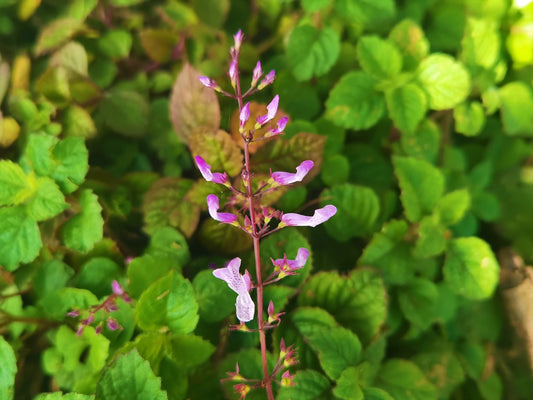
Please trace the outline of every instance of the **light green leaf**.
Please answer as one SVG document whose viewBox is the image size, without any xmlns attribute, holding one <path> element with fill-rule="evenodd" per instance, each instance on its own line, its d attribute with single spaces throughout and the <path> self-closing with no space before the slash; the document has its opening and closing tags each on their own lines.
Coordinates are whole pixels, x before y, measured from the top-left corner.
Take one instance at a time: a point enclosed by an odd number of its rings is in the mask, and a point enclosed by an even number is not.
<svg viewBox="0 0 533 400">
<path fill-rule="evenodd" d="M 131 35 L 127 30 L 119 29 L 106 30 L 104 35 L 98 39 L 98 47 L 101 53 L 112 60 L 116 60 L 128 57 L 132 44 L 132 39 Z"/>
<path fill-rule="evenodd" d="M 364 72 L 360 71 L 346 73 L 330 92 L 326 105 L 326 114 L 327 118 L 337 125 L 347 128 L 358 129 L 367 129 L 375 125 L 383 115 L 385 110 L 385 101 L 382 94 L 375 89 L 376 80 Z"/>
<path fill-rule="evenodd" d="M 446 229 L 444 225 L 442 225 L 438 217 L 434 215 L 430 215 L 422 218 L 418 227 L 418 238 L 413 249 L 413 255 L 418 258 L 428 258 L 436 256 L 440 254 L 444 251 L 446 244 Z"/>
<path fill-rule="evenodd" d="M 354 22 L 368 26 L 372 26 L 381 23 L 393 17 L 395 13 L 395 4 L 393 0 L 337 0 L 335 3 L 336 11 L 338 15 L 352 22 Z"/>
<path fill-rule="evenodd" d="M 386 99 L 390 117 L 398 128 L 404 133 L 413 133 L 424 117 L 427 110 L 427 102 L 425 93 L 415 84 L 409 84 L 392 89 L 386 92 Z"/>
<path fill-rule="evenodd" d="M 14 396 L 15 375 L 17 371 L 17 367 L 15 354 L 9 343 L 0 335 L 0 365 L 3 365 L 0 369 L 0 398 L 7 400 L 12 400 Z"/>
<path fill-rule="evenodd" d="M 401 147 L 405 154 L 412 157 L 425 160 L 431 163 L 435 162 L 439 153 L 441 141 L 441 132 L 439 127 L 433 120 L 426 118 L 419 125 L 414 134 L 402 134 L 400 140 Z"/>
<path fill-rule="evenodd" d="M 485 124 L 485 112 L 481 103 L 475 101 L 467 102 L 460 104 L 454 108 L 453 114 L 455 122 L 455 131 L 461 133 L 467 136 L 476 136 L 480 134 Z"/>
<path fill-rule="evenodd" d="M 464 35 L 462 42 L 462 51 L 460 55 L 461 60 L 467 65 L 472 66 L 478 66 L 489 69 L 495 65 L 499 58 L 500 54 L 500 41 L 499 24 L 495 20 L 487 19 L 468 18 Z"/>
<path fill-rule="evenodd" d="M 173 333 L 180 334 L 186 334 L 193 331 L 199 319 L 198 312 L 199 307 L 194 296 L 194 291 L 190 282 L 178 273 L 171 271 L 169 274 L 153 283 L 149 288 L 144 291 L 137 305 L 136 314 L 136 320 L 140 328 L 147 331 L 157 331 L 164 327 L 168 327 Z"/>
<path fill-rule="evenodd" d="M 328 392 L 330 388 L 330 383 L 327 377 L 314 370 L 308 369 L 310 370 L 301 370 L 296 372 L 293 379 L 294 384 L 296 385 L 281 387 L 277 396 L 277 400 L 289 400 L 293 399 L 306 400 L 314 400 L 320 398 Z"/>
<path fill-rule="evenodd" d="M 216 322 L 225 318 L 234 312 L 235 308 L 235 295 L 230 289 L 229 291 L 226 283 L 218 278 L 214 277 L 211 270 L 202 270 L 195 276 L 192 284 L 195 291 L 195 296 L 199 306 L 199 313 L 201 318 L 209 322 Z"/>
<path fill-rule="evenodd" d="M 407 218 L 412 222 L 418 222 L 424 214 L 431 212 L 438 201 L 442 197 L 444 190 L 444 177 L 441 171 L 426 161 L 422 160 L 418 160 L 410 157 L 394 157 L 393 162 L 395 173 L 398 179 L 401 192 L 400 198 Z"/>
<path fill-rule="evenodd" d="M 128 271 L 127 271 L 129 282 L 128 290 L 131 296 L 137 298 L 154 282 L 158 279 L 164 276 L 175 267 L 175 266 L 171 259 L 167 258 L 163 258 L 145 253 L 144 255 L 133 259 L 128 266 Z"/>
<path fill-rule="evenodd" d="M 36 191 L 33 197 L 28 201 L 26 205 L 28 213 L 31 217 L 37 221 L 41 221 L 49 219 L 59 214 L 70 206 L 65 201 L 65 197 L 57 185 L 52 179 L 45 177 L 40 177 L 36 183 Z"/>
<path fill-rule="evenodd" d="M 33 183 L 25 173 L 19 165 L 9 160 L 0 160 L 0 206 L 19 204 L 24 201 L 33 194 L 35 190 L 32 186 Z"/>
<path fill-rule="evenodd" d="M 144 135 L 147 131 L 149 119 L 150 107 L 145 97 L 138 92 L 131 89 L 117 88 L 110 89 L 99 105 L 98 110 L 104 123 L 112 130 L 128 137 L 139 137 Z"/>
<path fill-rule="evenodd" d="M 337 385 L 333 390 L 333 394 L 337 397 L 341 399 L 348 400 L 364 400 L 365 398 L 364 394 L 359 382 L 359 370 L 354 367 L 349 367 L 343 371 L 341 375 L 337 380 Z"/>
<path fill-rule="evenodd" d="M 74 274 L 74 270 L 60 260 L 49 260 L 39 266 L 34 278 L 34 290 L 39 298 L 43 298 L 47 295 L 66 286 L 67 282 Z"/>
<path fill-rule="evenodd" d="M 464 189 L 460 189 L 455 191 L 448 193 L 441 198 L 436 205 L 436 212 L 442 224 L 449 226 L 456 224 L 462 219 L 470 208 L 470 194 L 468 190 Z"/>
<path fill-rule="evenodd" d="M 397 47 L 392 43 L 377 36 L 364 36 L 359 39 L 357 46 L 357 54 L 359 62 L 366 73 L 377 79 L 382 80 L 393 78 L 399 74 L 402 68 L 402 57 Z"/>
<path fill-rule="evenodd" d="M 37 396 L 32 400 L 93 400 L 95 399 L 94 395 L 89 395 L 77 393 L 71 393 L 63 394 L 60 392 L 56 392 L 52 393 L 42 393 Z"/>
<path fill-rule="evenodd" d="M 413 21 L 409 19 L 404 19 L 392 28 L 389 34 L 389 38 L 397 47 L 402 52 L 404 63 L 404 68 L 410 70 L 415 69 L 418 65 L 420 61 L 428 55 L 430 45 L 421 27 Z"/>
<path fill-rule="evenodd" d="M 306 12 L 311 13 L 318 11 L 328 6 L 331 2 L 331 0 L 302 0 L 302 7 Z"/>
<path fill-rule="evenodd" d="M 83 28 L 83 22 L 72 18 L 56 18 L 49 24 L 40 30 L 40 34 L 35 45 L 35 54 L 38 56 L 42 55 L 58 47 L 66 42 Z"/>
<path fill-rule="evenodd" d="M 98 133 L 94 122 L 89 112 L 83 108 L 72 103 L 64 112 L 62 121 L 63 127 L 63 134 L 68 137 L 71 136 L 77 136 L 85 138 L 92 138 Z"/>
<path fill-rule="evenodd" d="M 346 241 L 353 237 L 362 237 L 372 232 L 380 210 L 380 205 L 378 197 L 371 188 L 346 183 L 323 191 L 321 197 L 328 200 L 321 201 L 321 205 L 332 204 L 337 207 L 337 214 L 332 220 L 325 224 L 326 229 L 329 235 L 342 242 Z"/>
<path fill-rule="evenodd" d="M 445 54 L 436 53 L 429 56 L 421 62 L 417 70 L 417 74 L 420 85 L 428 94 L 429 102 L 429 108 L 435 110 L 442 110 L 452 108 L 464 101 L 470 92 L 470 76 L 463 66 L 452 57 Z"/>
<path fill-rule="evenodd" d="M 65 223 L 62 233 L 62 239 L 66 246 L 74 250 L 82 252 L 86 252 L 90 250 L 94 247 L 95 243 L 102 239 L 103 235 L 103 228 L 104 222 L 101 214 L 102 208 L 98 201 L 98 197 L 90 190 L 86 189 L 81 192 L 79 199 L 79 203 L 81 207 L 81 212 L 73 217 Z"/>
<path fill-rule="evenodd" d="M 381 389 L 372 387 L 371 388 L 367 388 L 363 389 L 364 397 L 365 400 L 395 400 L 394 398 L 390 396 L 387 392 Z"/>
<path fill-rule="evenodd" d="M 19 263 L 27 263 L 33 261 L 37 256 L 42 246 L 40 232 L 37 223 L 34 219 L 27 215 L 24 208 L 20 207 L 8 207 L 0 208 L 0 264 L 7 268 L 8 271 L 12 271 L 17 267 Z"/>
<path fill-rule="evenodd" d="M 149 363 L 140 356 L 138 352 L 135 350 L 123 355 L 119 356 L 110 367 L 106 369 L 96 388 L 96 397 L 103 400 L 167 400 L 167 393 L 161 389 L 161 379 L 155 376 L 150 367 Z"/>
<path fill-rule="evenodd" d="M 82 138 L 78 137 L 69 137 L 58 142 L 52 150 L 52 156 L 55 162 L 55 168 L 51 176 L 59 185 L 65 193 L 69 193 L 75 190 L 83 182 L 88 171 L 88 151 Z"/>
<path fill-rule="evenodd" d="M 513 81 L 501 87 L 499 91 L 501 106 L 501 116 L 504 128 L 504 132 L 509 136 L 522 135 L 530 137 L 533 136 L 533 114 L 529 112 L 533 107 L 533 93 L 531 89 L 526 83 L 519 81 Z"/>
<path fill-rule="evenodd" d="M 302 81 L 308 80 L 313 77 L 317 77 L 326 74 L 335 63 L 338 57 L 340 50 L 340 39 L 338 34 L 332 29 L 327 27 L 320 30 L 310 25 L 303 25 L 295 28 L 290 35 L 287 47 L 288 60 L 291 65 L 293 74 L 297 80 Z"/>
<path fill-rule="evenodd" d="M 400 307 L 403 313 L 408 320 L 421 329 L 426 329 L 431 325 L 435 318 L 436 304 L 438 297 L 438 290 L 436 285 L 432 282 L 426 279 L 420 278 L 415 278 L 404 288 L 398 294 L 398 299 Z"/>
<path fill-rule="evenodd" d="M 208 341 L 199 336 L 191 335 L 176 335 L 171 337 L 169 341 L 170 357 L 176 364 L 180 370 L 189 370 L 202 364 L 208 360 L 215 350 L 215 346 Z"/>
<path fill-rule="evenodd" d="M 412 400 L 416 399 L 425 400 L 438 400 L 438 393 L 436 389 L 426 378 L 421 370 L 413 363 L 407 360 L 391 359 L 381 367 L 376 385 L 385 390 L 396 400 Z"/>
<path fill-rule="evenodd" d="M 344 370 L 348 367 L 357 365 L 361 352 L 361 344 L 357 336 L 349 330 L 341 327 L 335 327 L 337 328 L 323 329 L 315 332 L 308 337 L 307 340 L 311 348 L 317 353 L 321 366 L 328 377 L 335 380 L 339 378 Z"/>
<path fill-rule="evenodd" d="M 92 257 L 82 265 L 77 277 L 77 287 L 88 290 L 95 294 L 99 298 L 112 293 L 112 280 L 118 280 L 120 276 L 120 270 L 118 265 L 110 259 L 105 257 Z"/>
<path fill-rule="evenodd" d="M 454 292 L 469 299 L 476 300 L 484 299 L 490 297 L 496 288 L 499 278 L 499 265 L 489 245 L 481 239 L 476 237 L 467 237 L 452 240 L 449 244 L 443 269 L 444 277 Z"/>
<path fill-rule="evenodd" d="M 55 52 L 50 59 L 49 65 L 54 67 L 63 66 L 69 74 L 74 73 L 83 76 L 88 76 L 88 59 L 86 50 L 82 45 L 73 41 L 68 43 Z"/>
</svg>

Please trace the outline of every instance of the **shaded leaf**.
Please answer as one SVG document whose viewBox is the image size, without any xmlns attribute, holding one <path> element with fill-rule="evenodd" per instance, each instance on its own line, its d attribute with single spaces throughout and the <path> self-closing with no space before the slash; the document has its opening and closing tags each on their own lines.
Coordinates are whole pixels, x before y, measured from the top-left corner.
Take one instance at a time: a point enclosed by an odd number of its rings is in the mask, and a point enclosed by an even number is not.
<svg viewBox="0 0 533 400">
<path fill-rule="evenodd" d="M 150 109 L 149 105 L 145 97 L 138 92 L 130 89 L 117 88 L 110 89 L 99 105 L 98 109 L 103 122 L 112 130 L 128 137 L 139 137 L 147 133 Z"/>
<path fill-rule="evenodd" d="M 380 370 L 376 385 L 384 389 L 396 400 L 413 400 L 417 399 L 434 400 L 438 399 L 438 393 L 436 389 L 427 379 L 419 368 L 413 363 L 407 360 L 391 359 L 384 364 Z"/>
<path fill-rule="evenodd" d="M 400 131 L 407 133 L 413 133 L 426 114 L 427 108 L 426 95 L 416 84 L 407 84 L 386 92 L 387 107 L 389 111 L 389 115 Z"/>
<path fill-rule="evenodd" d="M 357 53 L 359 62 L 366 73 L 377 79 L 390 79 L 399 74 L 402 68 L 402 57 L 399 51 L 395 45 L 377 36 L 362 36 L 357 43 Z"/>
<path fill-rule="evenodd" d="M 35 46 L 35 54 L 38 56 L 42 55 L 60 46 L 82 30 L 83 26 L 83 22 L 79 20 L 71 18 L 57 18 L 41 30 Z"/>
</svg>

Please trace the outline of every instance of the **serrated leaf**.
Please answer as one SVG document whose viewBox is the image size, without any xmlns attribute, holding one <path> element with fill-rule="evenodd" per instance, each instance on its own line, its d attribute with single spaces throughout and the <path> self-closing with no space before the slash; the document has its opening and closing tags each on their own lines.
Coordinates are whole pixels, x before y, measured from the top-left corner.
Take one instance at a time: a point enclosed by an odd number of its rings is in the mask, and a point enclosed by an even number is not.
<svg viewBox="0 0 533 400">
<path fill-rule="evenodd" d="M 98 40 L 97 44 L 99 51 L 107 57 L 113 60 L 117 60 L 125 58 L 129 55 L 132 45 L 132 39 L 131 35 L 127 30 L 121 29 L 108 29 Z"/>
<path fill-rule="evenodd" d="M 83 27 L 83 22 L 72 18 L 59 18 L 52 21 L 52 22 L 40 30 L 40 34 L 35 45 L 35 54 L 38 56 L 45 54 L 65 43 L 71 38 L 79 32 L 80 32 Z"/>
<path fill-rule="evenodd" d="M 191 180 L 178 178 L 164 178 L 155 182 L 145 196 L 143 206 L 145 229 L 148 233 L 154 233 L 156 229 L 167 226 L 178 228 L 186 237 L 190 237 L 195 231 L 199 221 L 200 213 L 200 207 L 184 200 L 193 183 Z"/>
<path fill-rule="evenodd" d="M 330 189 L 323 190 L 321 198 L 328 199 L 321 202 L 322 205 L 329 204 L 334 204 L 337 208 L 337 214 L 335 218 L 325 224 L 326 229 L 329 235 L 339 241 L 344 242 L 353 237 L 363 237 L 367 234 L 372 232 L 380 211 L 380 205 L 378 197 L 371 188 L 345 183 L 347 184 L 337 185 Z"/>
<path fill-rule="evenodd" d="M 77 136 L 85 138 L 92 138 L 98 133 L 94 122 L 90 114 L 85 109 L 74 104 L 71 104 L 64 112 L 62 121 L 63 127 L 63 134 L 68 137 L 71 136 Z"/>
<path fill-rule="evenodd" d="M 356 365 L 359 360 L 361 353 L 361 344 L 357 336 L 350 330 L 340 327 L 324 329 L 315 332 L 306 338 L 308 343 L 313 350 L 317 353 L 321 366 L 330 379 L 338 379 L 343 371 L 348 367 Z"/>
<path fill-rule="evenodd" d="M 341 79 L 330 92 L 326 105 L 326 117 L 334 123 L 345 128 L 359 129 L 367 129 L 375 125 L 383 115 L 385 110 L 385 101 L 382 94 L 374 88 L 378 81 L 362 71 L 354 71 L 346 74 Z"/>
<path fill-rule="evenodd" d="M 170 100 L 170 116 L 174 130 L 178 136 L 184 143 L 188 143 L 190 134 L 197 128 L 204 126 L 214 130 L 219 128 L 220 124 L 220 107 L 216 95 L 213 90 L 205 87 L 198 80 L 200 73 L 193 68 L 190 64 L 186 63 L 179 74 L 174 84 Z"/>
<path fill-rule="evenodd" d="M 165 391 L 161 390 L 161 382 L 160 378 L 155 376 L 150 367 L 149 363 L 140 356 L 135 349 L 127 354 L 119 356 L 116 360 L 104 373 L 96 388 L 96 397 L 101 399 L 128 400 L 166 400 L 167 396 Z"/>
<path fill-rule="evenodd" d="M 9 160 L 0 160 L 0 206 L 19 204 L 25 201 L 28 197 L 32 195 L 35 190 L 32 186 L 30 179 L 26 175 L 21 167 L 17 164 Z"/>
<path fill-rule="evenodd" d="M 73 217 L 65 223 L 62 233 L 62 239 L 66 246 L 74 250 L 82 252 L 86 252 L 90 250 L 94 247 L 95 243 L 102 239 L 103 235 L 103 228 L 104 222 L 101 214 L 102 208 L 98 201 L 98 197 L 90 190 L 86 189 L 81 192 L 79 199 L 79 203 L 81 207 L 81 212 Z"/>
<path fill-rule="evenodd" d="M 38 297 L 42 298 L 48 294 L 65 287 L 69 279 L 74 275 L 74 271 L 66 264 L 58 260 L 50 260 L 40 265 L 35 275 L 34 282 L 34 289 Z"/>
<path fill-rule="evenodd" d="M 413 21 L 409 19 L 404 19 L 392 28 L 389 34 L 389 38 L 397 47 L 403 55 L 404 63 L 404 68 L 411 70 L 417 67 L 418 63 L 428 55 L 430 45 L 421 27 Z"/>
<path fill-rule="evenodd" d="M 468 18 L 464 35 L 462 42 L 462 51 L 460 57 L 463 62 L 467 65 L 478 66 L 488 69 L 494 66 L 500 55 L 500 35 L 498 29 L 498 24 L 495 20 L 486 19 Z"/>
<path fill-rule="evenodd" d="M 88 76 L 88 59 L 86 50 L 82 45 L 73 41 L 66 44 L 54 53 L 50 59 L 49 65 L 53 67 L 64 67 L 67 71 L 67 73 L 75 73 L 84 76 Z"/>
<path fill-rule="evenodd" d="M 227 284 L 218 278 L 214 277 L 211 270 L 203 270 L 196 275 L 192 283 L 195 291 L 195 296 L 199 306 L 199 313 L 201 318 L 208 322 L 216 322 L 225 318 L 234 312 L 235 308 L 235 298 L 234 293 L 228 290 Z"/>
<path fill-rule="evenodd" d="M 199 238 L 203 246 L 212 252 L 220 252 L 229 255 L 236 255 L 252 247 L 253 243 L 249 235 L 243 231 L 228 224 L 223 224 L 211 219 L 207 219 L 202 224 L 199 230 Z"/>
<path fill-rule="evenodd" d="M 287 47 L 288 60 L 291 65 L 293 74 L 298 81 L 306 81 L 313 77 L 317 77 L 326 74 L 335 63 L 338 57 L 340 50 L 340 39 L 337 33 L 332 29 L 327 27 L 320 30 L 310 25 L 302 25 L 295 28 L 290 35 Z"/>
<path fill-rule="evenodd" d="M 440 170 L 424 160 L 419 160 L 409 157 L 394 157 L 393 162 L 395 173 L 398 179 L 401 192 L 400 198 L 407 218 L 412 222 L 418 222 L 424 214 L 431 212 L 438 201 L 442 197 L 444 190 L 444 177 Z"/>
<path fill-rule="evenodd" d="M 243 166 L 243 156 L 239 147 L 232 139 L 230 135 L 224 131 L 219 129 L 213 130 L 206 127 L 201 127 L 193 131 L 189 138 L 189 146 L 193 156 L 200 156 L 210 165 L 213 172 L 226 172 L 230 177 L 234 177 L 241 173 Z"/>
<path fill-rule="evenodd" d="M 95 399 L 94 395 L 89 395 L 77 393 L 71 393 L 63 394 L 60 392 L 56 392 L 52 393 L 42 393 L 33 399 L 36 400 L 93 400 Z"/>
<path fill-rule="evenodd" d="M 2 367 L 0 370 L 0 398 L 7 400 L 12 400 L 14 397 L 15 375 L 17 371 L 16 359 L 14 351 L 7 341 L 0 335 L 0 364 Z"/>
<path fill-rule="evenodd" d="M 395 13 L 395 4 L 393 0 L 361 0 L 357 1 L 351 0 L 337 0 L 335 3 L 336 10 L 338 15 L 351 21 L 368 26 L 372 26 L 380 23 L 393 17 Z"/>
<path fill-rule="evenodd" d="M 147 133 L 149 119 L 150 107 L 145 97 L 140 93 L 134 90 L 117 87 L 108 91 L 99 105 L 98 111 L 105 125 L 114 131 L 128 137 L 139 137 Z"/>
<path fill-rule="evenodd" d="M 430 215 L 422 218 L 418 227 L 418 237 L 415 245 L 413 249 L 413 255 L 418 258 L 428 258 L 436 256 L 440 254 L 444 251 L 446 244 L 446 229 L 444 225 L 442 225 L 438 217 L 434 215 Z"/>
<path fill-rule="evenodd" d="M 402 66 L 402 57 L 399 51 L 395 45 L 377 36 L 364 36 L 360 38 L 357 44 L 357 50 L 358 60 L 365 72 L 377 79 L 384 80 L 393 78 L 400 73 Z"/>
<path fill-rule="evenodd" d="M 334 395 L 339 398 L 345 400 L 364 400 L 365 398 L 363 391 L 359 383 L 359 370 L 354 367 L 348 367 L 343 371 L 341 375 L 337 380 L 337 384 L 333 391 Z"/>
<path fill-rule="evenodd" d="M 438 393 L 436 389 L 426 378 L 421 370 L 413 363 L 407 360 L 391 359 L 382 366 L 378 376 L 377 385 L 385 390 L 396 400 L 411 400 L 415 399 L 432 400 L 438 399 Z"/>
<path fill-rule="evenodd" d="M 453 114 L 455 122 L 455 130 L 460 133 L 464 134 L 466 136 L 476 136 L 480 134 L 485 124 L 485 112 L 481 103 L 475 101 L 471 102 L 465 102 L 455 107 Z"/>
<path fill-rule="evenodd" d="M 191 335 L 173 335 L 169 341 L 170 357 L 176 364 L 180 370 L 189 370 L 202 364 L 207 361 L 214 352 L 216 348 L 211 343 L 199 336 Z"/>
<path fill-rule="evenodd" d="M 499 278 L 499 265 L 489 245 L 481 239 L 476 237 L 467 237 L 452 240 L 449 244 L 446 254 L 446 259 L 443 267 L 444 277 L 446 281 L 454 292 L 469 299 L 476 300 L 484 299 L 490 297 L 496 288 Z"/>
<path fill-rule="evenodd" d="M 504 128 L 504 132 L 509 136 L 522 135 L 530 137 L 533 136 L 533 116 L 529 111 L 533 106 L 533 93 L 531 89 L 526 83 L 519 81 L 513 81 L 501 87 L 499 90 L 501 105 L 501 116 Z"/>
<path fill-rule="evenodd" d="M 165 63 L 171 60 L 172 55 L 175 46 L 178 40 L 178 36 L 170 30 L 164 29 L 149 29 L 151 28 L 142 30 L 139 34 L 142 46 L 147 55 L 153 60 L 159 63 Z"/>
<path fill-rule="evenodd" d="M 416 84 L 407 84 L 386 92 L 386 99 L 390 117 L 398 128 L 404 133 L 413 133 L 426 114 L 427 106 L 426 95 Z"/>
<path fill-rule="evenodd" d="M 446 226 L 450 226 L 459 222 L 470 208 L 470 193 L 465 189 L 461 189 L 448 193 L 441 198 L 436 205 L 436 212 L 441 222 Z"/>
<path fill-rule="evenodd" d="M 129 281 L 128 290 L 129 294 L 135 298 L 138 298 L 142 293 L 147 288 L 158 279 L 164 276 L 175 267 L 171 259 L 162 259 L 154 255 L 144 254 L 143 256 L 135 258 L 128 264 L 128 277 Z"/>
<path fill-rule="evenodd" d="M 37 179 L 36 186 L 36 190 L 34 195 L 26 204 L 28 214 L 37 221 L 41 221 L 49 219 L 59 214 L 70 206 L 65 201 L 65 197 L 59 188 L 52 179 L 45 177 Z"/>
<path fill-rule="evenodd" d="M 430 119 L 427 118 L 420 123 L 414 134 L 410 135 L 406 134 L 401 135 L 400 142 L 402 149 L 406 155 L 425 160 L 431 163 L 435 162 L 439 153 L 441 138 L 441 132 L 437 124 Z"/>
<path fill-rule="evenodd" d="M 434 53 L 423 60 L 420 64 L 417 70 L 417 76 L 421 87 L 427 93 L 429 102 L 429 108 L 435 110 L 442 110 L 452 108 L 464 101 L 470 92 L 470 76 L 463 66 L 452 57 L 446 54 Z"/>
<path fill-rule="evenodd" d="M 8 207 L 0 208 L 0 264 L 4 266 L 8 271 L 14 270 L 19 263 L 27 263 L 33 261 L 37 256 L 42 246 L 41 235 L 37 224 L 35 220 L 26 214 L 25 209 L 20 207 Z"/>
<path fill-rule="evenodd" d="M 80 288 L 89 290 L 97 296 L 100 297 L 111 294 L 112 290 L 112 280 L 119 280 L 119 266 L 109 258 L 103 257 L 93 257 L 82 265 L 77 277 L 77 286 Z"/>
<path fill-rule="evenodd" d="M 398 294 L 398 299 L 400 307 L 407 320 L 421 329 L 427 329 L 432 323 L 436 315 L 436 304 L 438 297 L 438 290 L 436 285 L 432 282 L 426 279 L 420 278 L 415 278 L 402 290 Z"/>
<path fill-rule="evenodd" d="M 147 331 L 157 331 L 164 327 L 168 327 L 173 333 L 180 334 L 186 334 L 193 331 L 198 321 L 198 304 L 194 297 L 194 291 L 190 282 L 178 273 L 171 271 L 170 273 L 155 282 L 147 289 L 143 293 L 137 304 L 136 315 L 136 320 L 140 328 Z"/>
<path fill-rule="evenodd" d="M 72 311 L 72 309 L 85 310 L 91 306 L 97 304 L 98 300 L 94 294 L 87 290 L 83 289 L 69 287 L 65 287 L 52 291 L 38 301 L 38 307 L 42 310 L 44 315 L 54 320 L 62 321 L 65 319 L 67 312 Z"/>
<path fill-rule="evenodd" d="M 327 377 L 314 370 L 308 370 L 303 370 L 297 371 L 293 378 L 294 386 L 285 386 L 280 388 L 277 397 L 278 400 L 289 400 L 297 398 L 300 400 L 312 400 L 323 397 L 330 388 L 330 383 Z"/>
<path fill-rule="evenodd" d="M 152 255 L 157 257 L 160 259 L 169 259 L 173 264 L 175 268 L 180 268 L 186 265 L 190 260 L 190 254 L 188 244 L 186 238 L 181 233 L 174 229 L 169 227 L 163 227 L 155 230 L 151 236 L 149 245 L 145 251 L 145 255 Z"/>
<path fill-rule="evenodd" d="M 338 327 L 338 323 L 332 315 L 322 308 L 314 307 L 299 307 L 290 314 L 291 321 L 295 326 L 303 337 L 307 337 L 320 330 Z"/>
</svg>

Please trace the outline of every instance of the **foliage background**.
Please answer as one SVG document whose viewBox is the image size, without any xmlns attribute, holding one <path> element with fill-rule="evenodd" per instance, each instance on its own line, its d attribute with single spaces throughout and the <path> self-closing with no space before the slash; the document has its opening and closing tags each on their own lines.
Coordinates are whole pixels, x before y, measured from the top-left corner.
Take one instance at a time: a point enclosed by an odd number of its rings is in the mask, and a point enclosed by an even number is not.
<svg viewBox="0 0 533 400">
<path fill-rule="evenodd" d="M 275 69 L 277 78 L 271 90 L 257 98 L 252 114 L 260 114 L 274 93 L 280 94 L 280 108 L 292 118 L 283 140 L 256 148 L 253 161 L 257 176 L 272 170 L 291 170 L 303 159 L 313 159 L 317 167 L 311 181 L 267 200 L 282 210 L 304 212 L 318 202 L 336 204 L 339 214 L 322 227 L 281 232 L 263 241 L 262 257 L 293 256 L 299 246 L 310 247 L 313 256 L 304 272 L 267 292 L 287 314 L 271 339 L 274 360 L 280 338 L 297 345 L 300 363 L 294 371 L 296 386 L 278 389 L 279 399 L 532 399 L 531 367 L 533 358 L 530 270 L 525 265 L 533 263 L 533 91 L 533 7 L 504 0 L 256 0 L 199 0 L 184 1 L 100 0 L 0 0 L 0 333 L 0 399 L 179 399 L 232 398 L 231 386 L 218 384 L 238 359 L 242 374 L 253 377 L 260 373 L 256 337 L 226 331 L 234 319 L 234 295 L 213 277 L 208 269 L 238 255 L 251 264 L 250 243 L 236 230 L 205 218 L 205 196 L 219 189 L 200 180 L 191 158 L 200 152 L 215 169 L 239 177 L 240 165 L 235 104 L 225 98 L 214 100 L 196 81 L 197 70 L 226 86 L 228 50 L 238 28 L 246 34 L 240 67 L 248 77 L 259 58 L 264 70 Z M 134 300 L 132 306 L 122 302 L 116 316 L 124 329 L 99 335 L 91 328 L 76 337 L 77 321 L 65 315 L 72 308 L 86 309 L 111 294 L 111 280 L 120 280 Z"/>
</svg>

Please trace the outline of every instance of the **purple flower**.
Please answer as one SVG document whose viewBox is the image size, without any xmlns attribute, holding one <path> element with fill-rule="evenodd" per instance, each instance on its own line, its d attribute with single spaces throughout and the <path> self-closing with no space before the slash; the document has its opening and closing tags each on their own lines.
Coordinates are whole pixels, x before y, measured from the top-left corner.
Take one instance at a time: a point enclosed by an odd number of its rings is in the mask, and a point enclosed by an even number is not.
<svg viewBox="0 0 533 400">
<path fill-rule="evenodd" d="M 224 223 L 232 224 L 238 226 L 237 220 L 237 216 L 233 214 L 229 213 L 218 213 L 219 205 L 219 200 L 217 196 L 213 194 L 207 195 L 207 200 L 208 210 L 211 217 L 215 220 Z"/>
<path fill-rule="evenodd" d="M 275 95 L 274 97 L 267 107 L 267 114 L 256 118 L 256 129 L 265 124 L 274 118 L 277 112 L 279 101 L 279 95 Z"/>
<path fill-rule="evenodd" d="M 112 319 L 111 317 L 106 320 L 108 328 L 112 331 L 116 331 L 115 330 L 119 329 L 120 326 L 117 320 L 113 318 Z"/>
<path fill-rule="evenodd" d="M 271 70 L 260 83 L 258 86 L 258 90 L 262 90 L 265 87 L 273 83 L 273 82 L 275 78 L 275 71 L 273 70 Z"/>
<path fill-rule="evenodd" d="M 115 280 L 113 280 L 112 283 L 112 289 L 113 293 L 119 296 L 122 296 L 124 293 L 124 291 L 121 285 Z"/>
<path fill-rule="evenodd" d="M 332 205 L 328 205 L 315 211 L 313 216 L 306 216 L 294 213 L 283 214 L 281 218 L 281 223 L 277 226 L 280 228 L 287 226 L 306 226 L 315 227 L 320 224 L 330 219 L 337 211 L 336 207 Z"/>
<path fill-rule="evenodd" d="M 272 262 L 275 267 L 274 272 L 279 273 L 279 277 L 282 278 L 286 276 L 295 274 L 295 270 L 303 268 L 305 265 L 309 256 L 309 251 L 304 248 L 299 248 L 297 254 L 296 258 L 293 260 L 289 260 L 285 254 L 284 258 L 275 260 L 271 259 Z"/>
<path fill-rule="evenodd" d="M 282 172 L 275 172 L 271 173 L 271 179 L 279 185 L 288 185 L 297 182 L 301 182 L 311 169 L 314 165 L 313 161 L 307 160 L 301 163 L 296 169 L 296 173 Z"/>
<path fill-rule="evenodd" d="M 228 75 L 229 73 L 230 80 L 233 87 L 234 88 L 236 87 L 238 71 L 237 70 L 237 61 L 235 60 L 233 60 L 230 65 Z"/>
<path fill-rule="evenodd" d="M 206 76 L 200 76 L 199 78 L 198 76 L 199 81 L 205 86 L 209 88 L 217 90 L 220 89 L 218 84 L 217 83 L 217 82 Z"/>
<path fill-rule="evenodd" d="M 242 109 L 240 113 L 240 126 L 239 130 L 241 134 L 242 133 L 244 132 L 244 128 L 246 124 L 249 119 L 250 115 L 250 111 L 249 107 L 250 103 L 248 102 Z"/>
<path fill-rule="evenodd" d="M 217 269 L 212 272 L 214 276 L 226 282 L 230 288 L 238 294 L 236 301 L 236 314 L 239 321 L 244 322 L 250 321 L 254 318 L 255 306 L 250 296 L 249 292 L 251 288 L 251 279 L 247 270 L 243 275 L 239 273 L 241 263 L 241 259 L 237 257 L 229 261 L 226 267 Z"/>
<path fill-rule="evenodd" d="M 263 74 L 260 61 L 258 61 L 253 71 L 252 81 L 251 86 L 253 87 L 256 85 Z"/>
<path fill-rule="evenodd" d="M 241 30 L 240 30 L 233 36 L 234 40 L 234 49 L 239 52 L 244 36 Z"/>
<path fill-rule="evenodd" d="M 196 156 L 195 159 L 197 166 L 201 173 L 203 177 L 206 181 L 226 185 L 228 182 L 228 175 L 225 173 L 211 173 L 211 166 L 205 162 L 205 160 L 200 156 Z"/>
<path fill-rule="evenodd" d="M 276 128 L 272 128 L 263 136 L 266 137 L 272 137 L 281 134 L 285 128 L 290 118 L 286 116 L 282 118 L 277 122 L 277 126 Z"/>
</svg>

